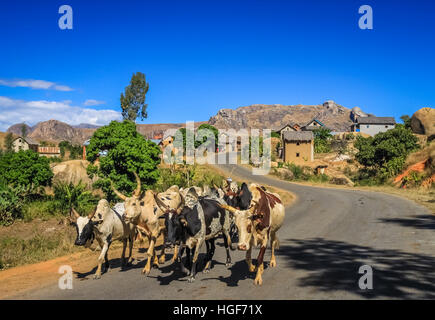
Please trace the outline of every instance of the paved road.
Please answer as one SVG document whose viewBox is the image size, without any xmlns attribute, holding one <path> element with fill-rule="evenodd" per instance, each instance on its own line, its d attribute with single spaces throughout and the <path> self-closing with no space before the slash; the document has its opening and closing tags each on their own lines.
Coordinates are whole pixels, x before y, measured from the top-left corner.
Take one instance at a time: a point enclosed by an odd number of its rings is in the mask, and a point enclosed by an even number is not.
<svg viewBox="0 0 435 320">
<path fill-rule="evenodd" d="M 98 280 L 94 280 L 88 275 L 81 279 L 74 279 L 74 290 L 59 290 L 57 284 L 32 292 L 17 298 L 36 299 L 230 299 L 312 299 L 435 298 L 435 217 L 426 209 L 408 200 L 380 193 L 312 187 L 293 184 L 261 176 L 251 176 L 250 171 L 242 167 L 227 165 L 225 169 L 234 169 L 234 175 L 245 177 L 247 181 L 254 181 L 291 191 L 299 198 L 294 205 L 286 209 L 286 220 L 278 234 L 282 244 L 277 253 L 277 268 L 265 268 L 262 287 L 253 286 L 253 275 L 248 273 L 243 252 L 237 251 L 232 252 L 234 266 L 227 268 L 223 263 L 225 259 L 224 247 L 217 246 L 212 272 L 207 274 L 199 273 L 193 285 L 167 262 L 160 270 L 154 269 L 147 279 L 139 272 L 146 261 L 141 261 L 130 269 L 123 272 L 116 266 Z M 359 267 L 366 264 L 373 268 L 373 290 L 359 290 Z M 265 258 L 266 263 L 271 255 L 268 249 Z M 254 258 L 259 250 L 253 250 Z"/>
</svg>

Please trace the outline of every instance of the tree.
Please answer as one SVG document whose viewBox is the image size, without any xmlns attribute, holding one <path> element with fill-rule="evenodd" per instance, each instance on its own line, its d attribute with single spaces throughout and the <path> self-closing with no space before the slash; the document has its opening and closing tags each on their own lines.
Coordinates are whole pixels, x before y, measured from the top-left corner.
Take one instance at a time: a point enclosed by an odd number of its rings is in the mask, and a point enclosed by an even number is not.
<svg viewBox="0 0 435 320">
<path fill-rule="evenodd" d="M 403 115 L 399 118 L 402 120 L 405 127 L 405 128 L 410 129 L 411 127 L 411 117 L 410 119 L 409 115 Z"/>
<path fill-rule="evenodd" d="M 109 201 L 114 200 L 115 196 L 110 185 L 110 179 L 118 190 L 127 194 L 132 192 L 136 186 L 136 181 L 133 172 L 135 172 L 139 175 L 143 189 L 151 188 L 159 178 L 159 171 L 157 167 L 160 162 L 160 148 L 152 142 L 146 139 L 136 131 L 136 127 L 134 123 L 125 119 L 123 122 L 112 121 L 109 125 L 97 129 L 93 135 L 87 148 L 87 159 L 93 163 L 99 157 L 99 166 L 90 164 L 87 169 L 88 174 L 92 179 L 94 175 L 98 175 L 101 179 L 96 182 L 94 186 L 102 189 Z"/>
<path fill-rule="evenodd" d="M 27 191 L 32 191 L 38 187 L 51 185 L 51 182 L 53 177 L 53 173 L 50 168 L 49 161 L 46 157 L 40 157 L 39 154 L 31 150 L 21 151 L 14 153 L 6 153 L 0 160 L 0 179 L 4 181 L 8 185 L 26 187 Z"/>
<path fill-rule="evenodd" d="M 208 130 L 212 132 L 214 136 L 215 143 L 214 150 L 216 150 L 216 147 L 218 143 L 218 133 L 219 135 L 218 129 L 211 125 L 207 124 L 204 123 L 204 124 L 199 125 L 197 133 L 200 130 Z M 197 148 L 201 145 L 207 141 L 207 137 L 203 137 L 202 140 L 195 140 L 195 148 Z M 205 147 L 208 147 L 208 145 L 205 145 Z"/>
<path fill-rule="evenodd" d="M 332 137 L 331 130 L 326 128 L 321 128 L 313 130 L 314 138 L 314 151 L 317 153 L 326 153 L 331 151 L 330 142 L 330 141 Z"/>
<path fill-rule="evenodd" d="M 26 138 L 27 134 L 27 128 L 25 124 L 23 123 L 21 127 L 21 134 L 23 138 Z"/>
<path fill-rule="evenodd" d="M 411 130 L 406 128 L 405 125 L 397 124 L 395 128 L 387 131 L 376 134 L 374 137 L 363 138 L 362 136 L 358 136 L 355 143 L 355 147 L 360 151 L 356 154 L 356 158 L 359 163 L 372 170 L 373 174 L 385 179 L 386 178 L 398 174 L 403 168 L 406 158 L 411 152 L 416 151 L 419 147 L 417 137 L 412 134 Z"/>
<path fill-rule="evenodd" d="M 6 151 L 10 152 L 11 151 L 13 150 L 13 135 L 12 133 L 8 133 L 5 138 L 5 145 Z"/>
<path fill-rule="evenodd" d="M 120 99 L 123 119 L 128 120 L 135 121 L 138 116 L 140 116 L 142 120 L 147 117 L 147 104 L 145 104 L 145 98 L 147 91 L 148 93 L 149 85 L 146 81 L 145 76 L 142 72 L 137 72 L 131 77 L 130 85 L 125 88 L 125 96 L 122 92 Z"/>
</svg>

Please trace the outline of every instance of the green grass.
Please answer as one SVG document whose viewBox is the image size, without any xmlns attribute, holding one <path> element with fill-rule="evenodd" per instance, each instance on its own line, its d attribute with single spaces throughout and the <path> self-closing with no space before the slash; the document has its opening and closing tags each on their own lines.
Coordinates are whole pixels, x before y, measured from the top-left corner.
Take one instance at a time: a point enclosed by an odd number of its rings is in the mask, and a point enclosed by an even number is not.
<svg viewBox="0 0 435 320">
<path fill-rule="evenodd" d="M 0 270 L 26 264 L 36 263 L 78 251 L 80 248 L 74 247 L 75 232 L 72 227 L 68 229 L 59 230 L 46 234 L 36 234 L 28 239 L 24 239 L 13 236 L 7 236 L 0 239 Z"/>
</svg>

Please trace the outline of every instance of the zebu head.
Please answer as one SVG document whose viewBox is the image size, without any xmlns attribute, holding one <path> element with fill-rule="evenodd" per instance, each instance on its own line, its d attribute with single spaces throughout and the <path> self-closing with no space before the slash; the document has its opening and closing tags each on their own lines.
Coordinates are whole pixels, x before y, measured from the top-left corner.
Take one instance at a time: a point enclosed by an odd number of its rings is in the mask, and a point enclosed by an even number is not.
<svg viewBox="0 0 435 320">
<path fill-rule="evenodd" d="M 237 227 L 239 240 L 238 245 L 238 249 L 244 251 L 249 250 L 252 236 L 252 233 L 254 213 L 256 206 L 253 206 L 247 210 L 240 210 L 228 205 L 221 204 L 220 206 L 225 209 L 229 211 L 234 217 L 234 221 Z"/>
<path fill-rule="evenodd" d="M 126 196 L 117 190 L 114 186 L 113 182 L 111 180 L 111 185 L 112 189 L 117 196 L 124 201 L 125 211 L 123 218 L 124 220 L 129 221 L 137 219 L 141 213 L 141 201 L 143 197 L 141 194 L 141 182 L 139 177 L 135 171 L 133 173 L 136 179 L 137 184 L 136 188 L 130 197 Z"/>
<path fill-rule="evenodd" d="M 70 215 L 70 220 L 73 225 L 75 225 L 77 233 L 77 235 L 74 245 L 81 246 L 90 247 L 94 239 L 94 231 L 93 229 L 96 224 L 92 219 L 96 211 L 92 214 L 86 217 L 81 216 L 74 208 L 71 208 Z"/>
</svg>

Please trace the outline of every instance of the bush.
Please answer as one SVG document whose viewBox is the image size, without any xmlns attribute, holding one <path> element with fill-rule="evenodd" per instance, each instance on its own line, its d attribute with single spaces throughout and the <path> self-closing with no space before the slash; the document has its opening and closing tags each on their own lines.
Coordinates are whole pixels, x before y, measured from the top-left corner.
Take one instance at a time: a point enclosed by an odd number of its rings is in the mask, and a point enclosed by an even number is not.
<svg viewBox="0 0 435 320">
<path fill-rule="evenodd" d="M 51 185 L 53 174 L 49 165 L 49 160 L 45 157 L 40 157 L 39 154 L 31 150 L 25 150 L 27 151 L 9 152 L 3 155 L 0 159 L 0 178 L 4 183 L 8 185 L 25 187 L 28 192 L 32 192 L 41 187 Z"/>
<path fill-rule="evenodd" d="M 6 184 L 0 184 L 0 225 L 9 225 L 13 223 L 17 218 L 22 218 L 22 209 L 25 201 L 24 196 L 24 187 L 20 186 L 15 187 L 4 185 Z"/>
<path fill-rule="evenodd" d="M 374 181 L 381 183 L 385 183 L 387 179 L 400 173 L 403 169 L 406 157 L 412 152 L 417 150 L 419 146 L 417 142 L 419 140 L 412 133 L 412 132 L 403 125 L 398 124 L 395 128 L 375 135 L 374 137 L 363 138 L 362 136 L 358 136 L 355 143 L 355 147 L 359 150 L 356 156 L 356 160 L 366 168 L 361 172 L 360 179 L 365 175 L 368 179 L 372 175 Z"/>
<path fill-rule="evenodd" d="M 68 183 L 60 182 L 54 185 L 54 198 L 57 202 L 55 204 L 58 208 L 62 214 L 68 214 L 71 207 L 74 207 L 77 211 L 82 212 L 89 213 L 93 210 L 97 203 L 98 198 L 94 196 L 91 191 L 87 190 L 86 184 L 80 180 L 78 184 L 74 185 L 72 182 Z"/>
<path fill-rule="evenodd" d="M 322 128 L 318 128 L 320 129 L 316 129 L 313 131 L 314 137 L 314 152 L 319 153 L 327 153 L 331 151 L 331 140 L 333 136 L 332 137 L 331 131 L 330 129 Z"/>
</svg>

